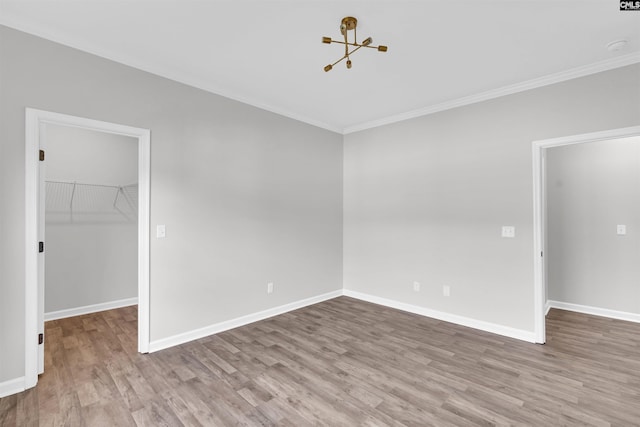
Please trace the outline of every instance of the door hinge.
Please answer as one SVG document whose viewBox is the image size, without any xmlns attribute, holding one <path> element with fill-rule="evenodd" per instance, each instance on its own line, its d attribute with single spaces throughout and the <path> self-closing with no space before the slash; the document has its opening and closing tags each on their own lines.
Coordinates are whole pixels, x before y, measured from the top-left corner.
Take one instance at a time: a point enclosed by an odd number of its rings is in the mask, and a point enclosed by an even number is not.
<svg viewBox="0 0 640 427">
<path fill-rule="evenodd" d="M 38 344 L 40 345 L 44 343 L 44 335 L 43 333 L 39 333 L 38 336 Z"/>
<path fill-rule="evenodd" d="M 40 161 L 44 161 L 45 159 L 45 151 L 43 150 L 39 150 L 39 159 Z"/>
<path fill-rule="evenodd" d="M 543 252 L 541 250 L 541 257 L 543 257 Z"/>
<path fill-rule="evenodd" d="M 43 253 L 44 251 L 44 242 L 40 241 L 42 242 L 39 242 L 39 253 Z"/>
</svg>

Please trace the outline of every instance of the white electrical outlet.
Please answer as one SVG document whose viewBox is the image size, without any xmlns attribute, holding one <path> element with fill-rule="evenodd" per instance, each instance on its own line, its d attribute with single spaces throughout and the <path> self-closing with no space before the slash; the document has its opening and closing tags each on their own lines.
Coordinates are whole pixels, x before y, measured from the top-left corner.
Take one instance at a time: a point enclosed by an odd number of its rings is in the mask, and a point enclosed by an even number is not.
<svg viewBox="0 0 640 427">
<path fill-rule="evenodd" d="M 416 281 L 414 281 L 413 284 L 413 290 L 417 292 L 420 291 L 420 283 Z"/>
<path fill-rule="evenodd" d="M 504 238 L 514 238 L 515 236 L 515 227 L 513 226 L 503 226 L 501 236 Z"/>
<path fill-rule="evenodd" d="M 269 294 L 273 293 L 273 289 L 274 289 L 272 281 L 271 283 L 270 281 L 267 285 L 267 293 Z"/>
<path fill-rule="evenodd" d="M 443 288 L 443 294 L 445 297 L 449 297 L 450 295 L 450 286 L 446 285 L 444 285 Z"/>
<path fill-rule="evenodd" d="M 166 229 L 165 225 L 157 225 L 157 238 L 165 238 L 166 236 Z"/>
<path fill-rule="evenodd" d="M 626 235 L 627 230 L 626 229 L 626 225 L 617 225 L 617 234 L 620 235 Z"/>
</svg>

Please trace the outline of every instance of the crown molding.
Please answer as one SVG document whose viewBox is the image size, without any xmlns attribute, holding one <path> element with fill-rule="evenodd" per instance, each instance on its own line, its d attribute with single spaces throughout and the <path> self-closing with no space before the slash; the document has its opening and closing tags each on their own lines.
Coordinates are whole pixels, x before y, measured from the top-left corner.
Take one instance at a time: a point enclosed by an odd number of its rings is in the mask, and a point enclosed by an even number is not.
<svg viewBox="0 0 640 427">
<path fill-rule="evenodd" d="M 297 113 L 271 105 L 250 97 L 233 92 L 176 70 L 161 70 L 139 59 L 103 49 L 98 49 L 83 42 L 54 32 L 45 30 L 25 21 L 4 15 L 0 17 L 0 25 L 20 31 L 106 59 L 211 93 L 298 121 L 339 134 L 344 135 L 432 114 L 439 112 L 537 88 L 634 64 L 640 63 L 640 52 L 633 53 L 582 66 L 515 84 L 456 99 L 406 112 L 342 128 L 342 127 L 323 122 Z"/>
<path fill-rule="evenodd" d="M 443 111 L 492 99 L 570 80 L 577 78 L 634 64 L 640 63 L 640 51 L 613 58 L 541 77 L 491 90 L 465 97 L 387 117 L 344 128 L 342 132 L 344 135 L 398 122 L 428 115 Z"/>
<path fill-rule="evenodd" d="M 343 134 L 342 128 L 284 109 L 265 103 L 253 98 L 233 92 L 218 86 L 213 86 L 209 83 L 175 70 L 162 70 L 139 59 L 104 49 L 97 48 L 74 38 L 62 35 L 57 32 L 47 31 L 31 24 L 12 17 L 0 16 L 0 24 L 19 31 L 90 54 L 164 78 L 248 105 L 282 116 L 336 133 Z"/>
</svg>

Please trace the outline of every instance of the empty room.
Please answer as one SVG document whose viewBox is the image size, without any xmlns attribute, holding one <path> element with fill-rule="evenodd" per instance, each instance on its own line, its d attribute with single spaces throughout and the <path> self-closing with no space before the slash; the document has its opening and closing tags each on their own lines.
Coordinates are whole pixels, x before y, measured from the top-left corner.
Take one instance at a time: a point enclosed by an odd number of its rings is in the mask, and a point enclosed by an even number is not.
<svg viewBox="0 0 640 427">
<path fill-rule="evenodd" d="M 545 426 L 640 426 L 640 25 L 640 2 L 620 0 L 371 1 L 217 0 L 110 1 L 0 0 L 0 426 L 361 426 L 445 426 L 510 425 Z"/>
</svg>

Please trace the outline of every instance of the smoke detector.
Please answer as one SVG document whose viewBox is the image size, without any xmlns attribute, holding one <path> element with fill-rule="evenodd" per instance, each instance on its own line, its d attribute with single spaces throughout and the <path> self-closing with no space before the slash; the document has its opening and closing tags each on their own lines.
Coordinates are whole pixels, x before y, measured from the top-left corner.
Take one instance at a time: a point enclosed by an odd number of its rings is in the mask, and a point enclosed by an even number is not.
<svg viewBox="0 0 640 427">
<path fill-rule="evenodd" d="M 628 41 L 624 39 L 619 40 L 613 41 L 607 44 L 607 50 L 611 52 L 619 51 L 624 49 L 627 45 Z"/>
</svg>

